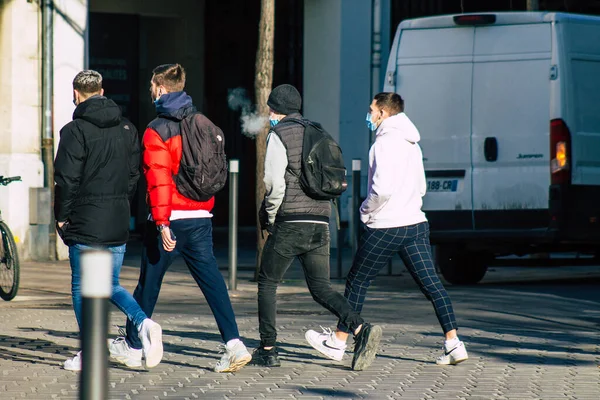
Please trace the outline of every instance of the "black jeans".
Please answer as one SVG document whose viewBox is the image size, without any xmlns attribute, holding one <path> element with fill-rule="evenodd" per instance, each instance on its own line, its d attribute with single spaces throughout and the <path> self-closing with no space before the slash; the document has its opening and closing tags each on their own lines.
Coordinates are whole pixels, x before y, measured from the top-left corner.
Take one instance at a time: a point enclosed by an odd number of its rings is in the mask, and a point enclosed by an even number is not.
<svg viewBox="0 0 600 400">
<path fill-rule="evenodd" d="M 329 226 L 325 224 L 302 222 L 283 222 L 275 224 L 273 234 L 269 236 L 264 248 L 258 282 L 259 328 L 261 340 L 261 346 L 266 347 L 274 346 L 277 338 L 276 323 L 276 294 L 277 286 L 296 256 L 298 257 L 304 270 L 308 288 L 314 300 L 337 316 L 350 331 L 353 331 L 364 322 L 356 311 L 352 309 L 345 298 L 339 293 L 333 290 L 330 281 L 330 268 L 329 264 L 330 246 Z"/>
<path fill-rule="evenodd" d="M 204 295 L 209 306 L 214 316 L 223 342 L 239 338 L 238 328 L 225 282 L 213 254 L 212 227 L 212 222 L 210 218 L 171 220 L 170 228 L 176 235 L 176 247 L 171 253 L 164 250 L 162 239 L 153 222 L 148 222 L 144 244 L 139 281 L 133 295 L 135 299 L 148 317 L 152 316 L 159 294 L 164 276 L 171 264 L 178 256 L 182 256 L 194 279 Z M 127 326 L 127 341 L 130 347 L 137 349 L 143 348 L 136 327 L 128 319 Z"/>
</svg>

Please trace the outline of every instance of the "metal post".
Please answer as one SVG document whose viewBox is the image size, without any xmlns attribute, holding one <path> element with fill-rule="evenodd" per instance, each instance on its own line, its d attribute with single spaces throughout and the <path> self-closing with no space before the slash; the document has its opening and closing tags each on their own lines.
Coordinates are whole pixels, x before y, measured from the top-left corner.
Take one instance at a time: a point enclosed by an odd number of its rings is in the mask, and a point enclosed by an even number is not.
<svg viewBox="0 0 600 400">
<path fill-rule="evenodd" d="M 53 129 L 53 17 L 54 11 L 53 0 L 43 0 L 42 16 L 43 48 L 43 69 L 42 80 L 43 84 L 42 97 L 43 110 L 42 123 L 42 144 L 41 149 L 44 168 L 44 187 L 50 188 L 52 201 L 54 203 L 54 152 Z M 49 252 L 48 257 L 51 261 L 56 259 L 56 232 L 53 214 L 49 229 Z"/>
<path fill-rule="evenodd" d="M 352 245 L 352 254 L 355 255 L 357 250 L 360 231 L 360 208 L 361 178 L 361 159 L 352 159 L 352 195 L 353 203 L 351 215 L 352 215 L 352 229 L 351 233 Z"/>
<path fill-rule="evenodd" d="M 343 237 L 341 227 L 341 202 L 339 197 L 334 200 L 335 202 L 337 214 L 336 217 L 338 219 L 337 224 L 337 263 L 338 279 L 342 279 L 343 277 L 342 263 L 343 251 Z"/>
<path fill-rule="evenodd" d="M 108 313 L 109 299 L 112 293 L 112 278 L 113 260 L 112 253 L 102 250 L 91 250 L 83 253 L 81 257 L 81 285 L 83 326 L 80 334 L 82 345 L 82 371 L 80 377 L 80 400 L 108 400 L 108 362 L 107 353 Z"/>
<path fill-rule="evenodd" d="M 238 228 L 238 187 L 239 165 L 239 160 L 235 159 L 231 159 L 229 165 L 229 290 L 237 290 L 237 250 Z"/>
<path fill-rule="evenodd" d="M 371 98 L 374 98 L 376 94 L 380 92 L 380 88 L 381 48 L 381 25 L 382 15 L 381 0 L 372 0 L 372 23 L 371 58 Z"/>
<path fill-rule="evenodd" d="M 84 69 L 87 69 L 86 70 L 90 68 L 89 59 L 89 31 L 90 33 L 89 24 L 90 20 L 89 15 L 90 15 L 89 10 L 90 9 L 89 4 L 89 0 L 83 0 L 85 8 L 89 12 L 86 12 L 85 32 L 84 35 Z"/>
</svg>

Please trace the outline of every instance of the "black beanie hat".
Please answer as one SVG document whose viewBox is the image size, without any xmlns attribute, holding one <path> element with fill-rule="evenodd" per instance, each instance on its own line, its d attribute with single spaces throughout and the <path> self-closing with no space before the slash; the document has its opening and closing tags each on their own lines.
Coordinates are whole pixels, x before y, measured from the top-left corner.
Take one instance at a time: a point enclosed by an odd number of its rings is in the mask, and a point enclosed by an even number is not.
<svg viewBox="0 0 600 400">
<path fill-rule="evenodd" d="M 287 115 L 300 112 L 302 101 L 301 96 L 297 89 L 293 86 L 288 84 L 282 84 L 273 89 L 268 98 L 267 105 L 274 111 L 280 114 Z"/>
</svg>

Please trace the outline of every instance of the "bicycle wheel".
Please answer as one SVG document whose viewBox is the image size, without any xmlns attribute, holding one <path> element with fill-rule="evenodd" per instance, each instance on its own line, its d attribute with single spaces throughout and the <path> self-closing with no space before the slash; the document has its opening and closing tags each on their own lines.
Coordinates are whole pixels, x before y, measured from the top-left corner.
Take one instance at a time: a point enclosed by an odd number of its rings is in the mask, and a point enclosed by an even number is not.
<svg viewBox="0 0 600 400">
<path fill-rule="evenodd" d="M 0 220 L 0 297 L 6 301 L 10 301 L 16 296 L 19 286 L 20 272 L 20 268 L 16 245 L 12 233 L 6 224 Z"/>
</svg>

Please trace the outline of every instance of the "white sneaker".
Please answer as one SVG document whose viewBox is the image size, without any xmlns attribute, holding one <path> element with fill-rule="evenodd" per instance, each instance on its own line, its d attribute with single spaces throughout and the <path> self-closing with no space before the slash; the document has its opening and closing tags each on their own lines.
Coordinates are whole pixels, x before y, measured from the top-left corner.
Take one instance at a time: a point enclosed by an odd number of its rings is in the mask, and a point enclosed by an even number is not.
<svg viewBox="0 0 600 400">
<path fill-rule="evenodd" d="M 305 338 L 312 347 L 328 358 L 338 361 L 342 360 L 347 346 L 344 343 L 343 347 L 336 343 L 335 334 L 331 329 L 320 327 L 323 329 L 323 333 L 318 333 L 313 330 L 308 330 L 305 334 Z"/>
<path fill-rule="evenodd" d="M 468 354 L 465 347 L 464 342 L 460 341 L 454 348 L 448 351 L 444 345 L 444 354 L 437 358 L 436 364 L 441 365 L 455 365 L 468 359 Z"/>
<path fill-rule="evenodd" d="M 139 337 L 142 343 L 144 356 L 146 361 L 146 368 L 152 368 L 159 364 L 162 359 L 163 355 L 162 330 L 160 325 L 148 318 L 146 318 L 140 327 L 139 332 Z"/>
<path fill-rule="evenodd" d="M 239 370 L 249 362 L 251 361 L 252 357 L 245 346 L 242 341 L 238 339 L 232 346 L 224 345 L 225 349 L 225 353 L 217 363 L 214 369 L 215 372 L 235 372 Z"/>
<path fill-rule="evenodd" d="M 64 363 L 64 368 L 65 370 L 74 371 L 81 371 L 82 367 L 81 352 L 80 350 L 76 355 L 75 357 L 67 359 Z"/>
<path fill-rule="evenodd" d="M 130 348 L 126 341 L 124 337 L 118 337 L 117 339 L 111 340 L 109 338 L 108 344 L 108 348 L 111 356 L 114 360 L 131 368 L 137 368 L 142 367 L 142 356 L 143 352 L 142 349 L 136 349 Z"/>
</svg>

